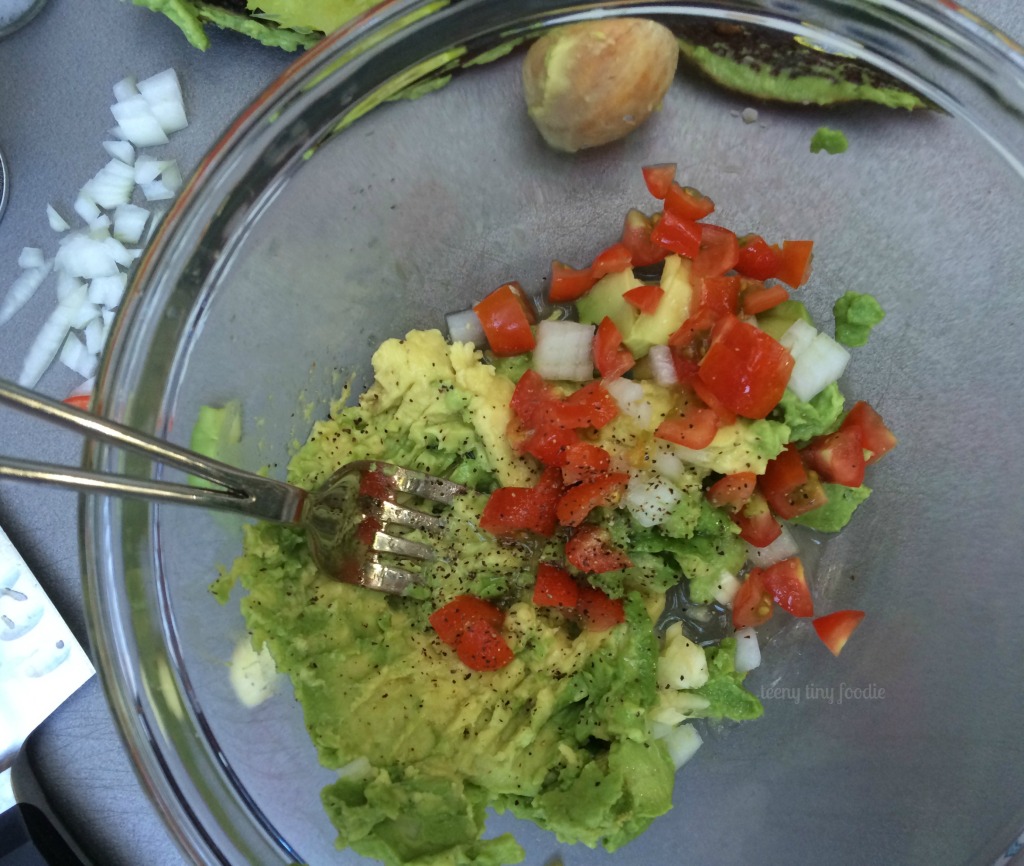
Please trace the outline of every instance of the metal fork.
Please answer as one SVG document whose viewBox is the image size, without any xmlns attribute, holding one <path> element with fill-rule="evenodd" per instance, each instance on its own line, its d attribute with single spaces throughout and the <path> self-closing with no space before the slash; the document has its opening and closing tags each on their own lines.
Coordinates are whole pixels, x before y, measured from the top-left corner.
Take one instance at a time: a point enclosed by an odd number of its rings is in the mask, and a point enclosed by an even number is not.
<svg viewBox="0 0 1024 866">
<path fill-rule="evenodd" d="M 266 478 L 143 434 L 132 429 L 0 380 L 0 402 L 97 439 L 143 455 L 214 484 L 219 488 L 198 487 L 171 482 L 137 479 L 0 456 L 0 476 L 25 481 L 54 484 L 88 492 L 217 509 L 303 528 L 314 561 L 324 573 L 336 579 L 393 594 L 406 594 L 418 581 L 418 574 L 393 562 L 397 560 L 429 561 L 435 554 L 432 546 L 387 531 L 398 526 L 436 534 L 444 528 L 444 516 L 400 503 L 400 493 L 448 506 L 467 489 L 451 481 L 379 461 L 358 461 L 345 464 L 312 492 L 288 483 Z"/>
</svg>

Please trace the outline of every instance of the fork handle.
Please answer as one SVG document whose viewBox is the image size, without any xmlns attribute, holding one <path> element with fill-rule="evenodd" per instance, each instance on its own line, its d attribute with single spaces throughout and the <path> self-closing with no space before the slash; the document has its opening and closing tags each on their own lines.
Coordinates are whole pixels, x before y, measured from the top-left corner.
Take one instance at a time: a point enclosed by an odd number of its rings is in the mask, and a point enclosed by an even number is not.
<svg viewBox="0 0 1024 866">
<path fill-rule="evenodd" d="M 0 401 L 20 410 L 83 434 L 89 439 L 102 441 L 149 457 L 159 463 L 177 468 L 225 489 L 196 488 L 173 483 L 130 478 L 0 457 L 0 476 L 27 481 L 57 484 L 89 492 L 126 496 L 227 510 L 266 520 L 288 523 L 299 523 L 306 496 L 305 491 L 291 484 L 262 477 L 133 430 L 128 427 L 43 396 L 0 378 Z"/>
</svg>

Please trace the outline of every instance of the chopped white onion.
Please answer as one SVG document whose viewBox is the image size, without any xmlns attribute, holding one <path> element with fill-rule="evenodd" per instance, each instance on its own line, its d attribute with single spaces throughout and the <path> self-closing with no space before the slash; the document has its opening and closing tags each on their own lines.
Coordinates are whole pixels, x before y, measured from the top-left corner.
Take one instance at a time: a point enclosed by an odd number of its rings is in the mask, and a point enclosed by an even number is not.
<svg viewBox="0 0 1024 866">
<path fill-rule="evenodd" d="M 119 205 L 114 212 L 113 227 L 113 236 L 123 243 L 135 244 L 141 240 L 146 223 L 150 216 L 150 211 L 140 206 L 128 203 Z"/>
<path fill-rule="evenodd" d="M 70 396 L 91 395 L 95 384 L 95 377 L 94 376 L 85 380 L 72 390 Z"/>
<path fill-rule="evenodd" d="M 103 147 L 110 156 L 130 166 L 133 165 L 136 157 L 135 149 L 130 142 L 123 140 L 107 140 L 103 142 Z"/>
<path fill-rule="evenodd" d="M 133 167 L 117 159 L 112 159 L 83 187 L 82 194 L 90 199 L 96 204 L 105 209 L 112 209 L 119 205 L 130 201 L 135 184 Z"/>
<path fill-rule="evenodd" d="M 56 282 L 56 295 L 58 302 L 62 302 L 80 287 L 83 283 L 78 278 L 64 270 L 58 268 Z"/>
<path fill-rule="evenodd" d="M 30 347 L 23 364 L 17 383 L 25 388 L 33 388 L 61 349 L 63 341 L 69 330 L 68 311 L 63 305 L 59 305 L 48 318 Z"/>
<path fill-rule="evenodd" d="M 17 262 L 19 267 L 23 269 L 39 268 L 43 267 L 46 263 L 44 255 L 41 249 L 32 247 L 24 247 L 19 255 Z"/>
<path fill-rule="evenodd" d="M 8 291 L 0 308 L 0 326 L 12 318 L 25 303 L 31 298 L 50 272 L 51 263 L 44 263 L 42 266 L 28 269 L 18 276 Z"/>
<path fill-rule="evenodd" d="M 166 161 L 156 159 L 147 155 L 143 155 L 138 157 L 134 165 L 134 180 L 136 184 L 143 185 L 155 181 L 161 174 L 166 166 Z"/>
<path fill-rule="evenodd" d="M 653 411 L 650 401 L 646 399 L 642 385 L 637 382 L 622 377 L 608 381 L 603 384 L 615 400 L 623 414 L 631 418 L 639 428 L 646 429 L 650 427 L 652 419 Z"/>
<path fill-rule="evenodd" d="M 128 76 L 114 84 L 113 89 L 115 100 L 119 102 L 124 101 L 139 95 L 135 77 Z"/>
<path fill-rule="evenodd" d="M 676 771 L 680 768 L 696 754 L 703 742 L 701 735 L 692 725 L 687 723 L 669 729 L 665 732 L 655 731 L 656 736 L 663 734 L 659 737 L 665 744 Z"/>
<path fill-rule="evenodd" d="M 54 231 L 59 233 L 69 230 L 70 226 L 67 222 L 56 210 L 52 205 L 47 205 L 47 217 L 50 228 Z"/>
<path fill-rule="evenodd" d="M 801 319 L 797 319 L 780 337 L 779 341 L 790 353 L 796 360 L 811 343 L 818 332 L 814 326 Z"/>
<path fill-rule="evenodd" d="M 736 647 L 734 660 L 735 670 L 739 673 L 748 672 L 757 668 L 761 662 L 761 654 L 756 631 L 750 627 L 745 627 L 735 631 Z"/>
<path fill-rule="evenodd" d="M 105 326 L 101 315 L 97 315 L 89 321 L 83 330 L 83 334 L 86 348 L 90 355 L 98 356 L 102 351 L 104 346 Z"/>
<path fill-rule="evenodd" d="M 143 97 L 165 133 L 171 133 L 183 129 L 188 125 L 181 88 L 176 73 L 173 69 L 167 69 L 139 82 L 138 90 Z"/>
<path fill-rule="evenodd" d="M 483 348 L 487 342 L 483 327 L 477 315 L 472 309 L 462 311 L 446 315 L 446 321 L 449 339 L 453 342 L 469 343 L 479 348 Z"/>
<path fill-rule="evenodd" d="M 789 528 L 783 525 L 779 536 L 767 546 L 759 548 L 748 544 L 748 559 L 753 565 L 764 568 L 799 554 L 799 548 Z"/>
<path fill-rule="evenodd" d="M 123 273 L 113 275 L 95 278 L 90 282 L 88 292 L 88 299 L 90 303 L 110 309 L 118 308 L 125 290 L 127 281 L 127 274 Z"/>
<path fill-rule="evenodd" d="M 176 192 L 162 180 L 158 179 L 147 183 L 141 184 L 141 188 L 147 201 L 158 201 L 172 199 Z"/>
<path fill-rule="evenodd" d="M 688 471 L 682 459 L 670 449 L 666 443 L 656 441 L 651 462 L 655 471 L 672 481 L 678 482 Z"/>
<path fill-rule="evenodd" d="M 670 387 L 678 383 L 678 375 L 671 349 L 668 345 L 653 344 L 648 353 L 654 380 L 660 385 Z"/>
<path fill-rule="evenodd" d="M 623 503 L 636 521 L 644 527 L 652 527 L 659 524 L 666 519 L 681 499 L 682 491 L 664 477 L 655 472 L 643 470 L 630 471 Z"/>
<path fill-rule="evenodd" d="M 819 332 L 795 361 L 788 386 L 800 400 L 809 401 L 827 386 L 840 379 L 850 360 L 850 353 L 830 336 Z"/>
<path fill-rule="evenodd" d="M 59 356 L 62 363 L 85 378 L 92 376 L 96 371 L 96 358 L 88 352 L 83 342 L 73 333 L 69 333 L 65 340 Z"/>
<path fill-rule="evenodd" d="M 69 236 L 63 243 L 56 256 L 57 266 L 71 275 L 88 279 L 118 274 L 118 264 L 105 240 L 96 239 L 80 234 Z"/>
<path fill-rule="evenodd" d="M 83 190 L 79 194 L 74 203 L 73 208 L 77 214 L 81 217 L 84 222 L 91 224 L 101 216 L 101 211 L 94 199 Z"/>
<path fill-rule="evenodd" d="M 145 147 L 167 143 L 169 139 L 152 111 L 148 102 L 142 95 L 128 97 L 115 103 L 110 109 L 118 125 L 119 129 L 127 140 L 138 147 Z"/>
<path fill-rule="evenodd" d="M 127 249 L 120 241 L 113 237 L 109 236 L 102 240 L 110 254 L 117 264 L 125 268 L 129 267 L 134 261 L 136 256 L 134 252 Z"/>
<path fill-rule="evenodd" d="M 592 348 L 595 331 L 595 326 L 576 322 L 544 320 L 538 324 L 536 332 L 536 344 L 533 354 L 532 366 L 544 379 L 583 382 L 593 378 L 593 367 Z"/>
<path fill-rule="evenodd" d="M 719 576 L 718 582 L 714 596 L 715 601 L 723 605 L 728 605 L 732 603 L 741 584 L 739 580 L 729 571 L 723 570 Z"/>
</svg>

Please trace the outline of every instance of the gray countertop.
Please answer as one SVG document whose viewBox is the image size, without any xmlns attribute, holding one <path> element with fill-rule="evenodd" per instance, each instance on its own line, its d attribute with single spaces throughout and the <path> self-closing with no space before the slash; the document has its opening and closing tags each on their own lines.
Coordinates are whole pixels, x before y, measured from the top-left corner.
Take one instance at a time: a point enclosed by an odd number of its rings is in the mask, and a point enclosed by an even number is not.
<svg viewBox="0 0 1024 866">
<path fill-rule="evenodd" d="M 9 206 L 0 224 L 0 293 L 5 292 L 18 273 L 17 258 L 23 246 L 40 246 L 49 256 L 56 250 L 56 237 L 45 220 L 48 202 L 69 215 L 76 191 L 107 161 L 101 145 L 111 125 L 112 84 L 129 74 L 139 79 L 173 66 L 182 82 L 191 124 L 164 149 L 188 173 L 241 109 L 286 67 L 291 56 L 232 34 L 211 32 L 211 48 L 204 54 L 191 47 L 168 20 L 119 0 L 51 0 L 31 24 L 0 42 L 0 147 L 6 155 L 11 176 Z M 49 798 L 94 861 L 103 864 L 177 864 L 184 860 L 136 778 L 96 678 L 74 695 L 34 736 L 28 752 Z M 87 646 L 80 578 L 76 494 L 7 483 L 0 486 L 0 522 L 80 639 Z M 3 454 L 73 464 L 80 459 L 80 440 L 6 410 L 0 410 L 0 439 Z M 0 329 L 0 378 L 15 379 L 32 339 L 54 305 L 50 292 L 41 291 L 13 321 Z M 1018 0 L 976 0 L 975 11 L 1016 37 L 1024 37 L 1024 5 Z M 41 380 L 39 390 L 63 399 L 81 380 L 58 363 Z"/>
</svg>

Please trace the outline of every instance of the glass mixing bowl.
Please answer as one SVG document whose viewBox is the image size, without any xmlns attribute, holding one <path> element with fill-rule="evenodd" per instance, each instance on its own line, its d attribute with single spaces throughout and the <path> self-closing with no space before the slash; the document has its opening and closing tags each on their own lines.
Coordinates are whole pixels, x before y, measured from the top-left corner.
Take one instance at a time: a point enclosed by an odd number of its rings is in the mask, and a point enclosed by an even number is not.
<svg viewBox="0 0 1024 866">
<path fill-rule="evenodd" d="M 245 419 L 238 463 L 281 477 L 292 449 L 352 373 L 364 384 L 371 350 L 385 338 L 432 325 L 511 278 L 541 293 L 551 257 L 583 263 L 618 236 L 623 211 L 647 200 L 638 167 L 649 162 L 679 162 L 682 177 L 715 198 L 724 224 L 755 227 L 770 237 L 813 237 L 818 245 L 813 283 L 801 295 L 824 322 L 833 299 L 847 289 L 876 293 L 889 316 L 849 368 L 846 393 L 871 400 L 896 429 L 902 445 L 874 471 L 875 495 L 847 531 L 824 546 L 812 581 L 831 608 L 864 608 L 868 618 L 838 661 L 799 623 L 770 645 L 749 683 L 767 706 L 762 720 L 718 730 L 677 779 L 676 808 L 618 854 L 563 848 L 545 831 L 496 816 L 493 830 L 513 829 L 532 862 L 681 864 L 802 863 L 991 864 L 1024 823 L 1022 566 L 1017 547 L 1024 524 L 1024 339 L 1018 231 L 1024 220 L 1024 62 L 1018 49 L 948 3 L 848 0 L 570 5 L 552 0 L 464 0 L 411 23 L 406 17 L 426 2 L 385 4 L 304 56 L 234 123 L 173 207 L 142 260 L 99 375 L 96 400 L 105 414 L 184 444 L 201 405 L 240 399 Z M 318 792 L 333 776 L 319 766 L 288 685 L 254 709 L 241 705 L 229 684 L 229 661 L 245 630 L 236 603 L 217 604 L 207 586 L 240 550 L 240 522 L 190 509 L 91 499 L 82 516 L 91 625 L 107 690 L 141 775 L 179 842 L 196 861 L 234 863 L 357 862 L 350 852 L 337 853 Z M 715 18 L 767 26 L 867 61 L 912 86 L 943 110 L 910 114 L 871 106 L 825 109 L 759 105 L 755 124 L 739 116 L 752 103 L 680 71 L 660 113 L 624 141 L 569 157 L 546 148 L 524 113 L 518 55 L 468 70 L 424 99 L 383 104 L 335 133 L 340 119 L 415 77 L 455 45 L 481 49 L 556 22 L 623 13 L 655 15 L 670 23 Z M 809 152 L 811 134 L 824 124 L 843 129 L 851 146 L 841 157 Z M 131 459 L 97 446 L 85 458 L 96 469 L 122 472 Z"/>
</svg>

